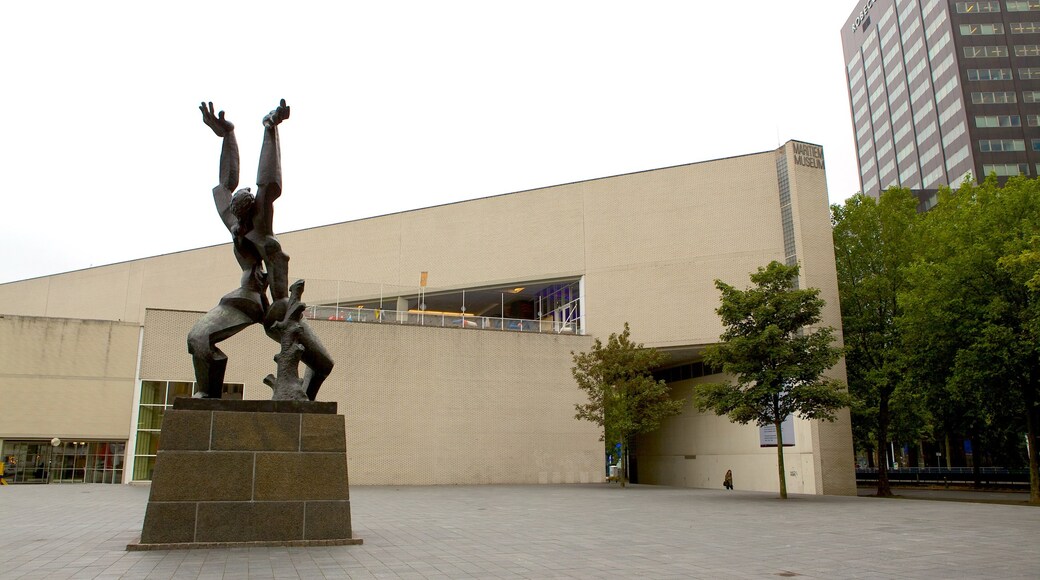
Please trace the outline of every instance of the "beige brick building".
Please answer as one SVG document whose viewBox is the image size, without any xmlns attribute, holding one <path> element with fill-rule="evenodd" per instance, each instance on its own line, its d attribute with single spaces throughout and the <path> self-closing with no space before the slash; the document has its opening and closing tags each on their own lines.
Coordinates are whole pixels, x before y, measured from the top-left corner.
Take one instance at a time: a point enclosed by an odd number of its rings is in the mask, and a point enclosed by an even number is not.
<svg viewBox="0 0 1040 580">
<path fill-rule="evenodd" d="M 746 287 L 749 273 L 773 260 L 801 263 L 801 285 L 820 288 L 827 305 L 823 323 L 841 329 L 822 148 L 792 141 L 777 150 L 544 188 L 280 234 L 281 245 L 291 255 L 290 277 L 306 279 L 310 322 L 337 363 L 317 399 L 336 401 L 346 418 L 352 484 L 542 483 L 603 481 L 605 461 L 597 427 L 574 419 L 574 404 L 583 400 L 570 374 L 571 354 L 629 323 L 635 339 L 672 355 L 661 376 L 670 377 L 674 397 L 686 398 L 700 377 L 699 352 L 721 334 L 714 279 Z M 162 410 L 176 394 L 191 394 L 193 374 L 184 339 L 195 320 L 238 284 L 239 269 L 227 244 L 0 285 L 0 394 L 0 435 L 5 453 L 20 454 L 22 481 L 128 481 L 149 479 Z M 761 447 L 759 429 L 700 414 L 688 404 L 684 413 L 638 442 L 633 476 L 644 483 L 715 488 L 730 468 L 742 489 L 776 490 L 775 448 Z M 787 449 L 791 492 L 841 494 L 855 492 L 851 431 L 847 413 L 834 423 L 794 421 L 795 445 Z M 229 396 L 268 397 L 261 377 L 275 370 L 271 358 L 278 347 L 254 326 L 221 344 L 229 356 Z M 831 372 L 844 379 L 841 364 Z"/>
</svg>

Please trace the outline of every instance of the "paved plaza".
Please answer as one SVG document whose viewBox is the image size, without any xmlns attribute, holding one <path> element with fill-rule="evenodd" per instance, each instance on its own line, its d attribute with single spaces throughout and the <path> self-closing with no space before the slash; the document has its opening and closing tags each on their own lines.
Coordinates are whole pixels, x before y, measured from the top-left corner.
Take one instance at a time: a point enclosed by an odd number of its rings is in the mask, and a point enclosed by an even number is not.
<svg viewBox="0 0 1040 580">
<path fill-rule="evenodd" d="M 186 578 L 640 578 L 1040 578 L 1040 509 L 1029 506 L 848 497 L 795 496 L 783 502 L 770 493 L 636 486 L 625 489 L 607 485 L 389 487 L 355 487 L 351 489 L 355 533 L 365 541 L 359 546 L 300 548 L 262 548 L 129 552 L 124 547 L 138 538 L 149 490 L 146 486 L 78 485 L 0 486 L 0 578 Z"/>
</svg>

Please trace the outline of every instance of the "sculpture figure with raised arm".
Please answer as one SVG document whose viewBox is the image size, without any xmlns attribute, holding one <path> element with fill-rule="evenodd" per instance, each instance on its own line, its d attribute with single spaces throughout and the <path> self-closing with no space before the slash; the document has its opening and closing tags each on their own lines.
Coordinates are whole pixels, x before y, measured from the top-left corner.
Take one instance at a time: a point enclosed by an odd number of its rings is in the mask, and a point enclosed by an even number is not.
<svg viewBox="0 0 1040 580">
<path fill-rule="evenodd" d="M 188 336 L 188 346 L 200 391 L 195 395 L 204 398 L 220 398 L 228 358 L 216 345 L 254 323 L 261 323 L 270 337 L 280 344 L 285 323 L 294 313 L 289 311 L 288 258 L 273 232 L 273 203 L 280 197 L 282 188 L 278 125 L 290 117 L 290 109 L 283 98 L 278 106 L 263 118 L 264 136 L 257 176 L 257 193 L 255 198 L 249 188 L 235 189 L 238 185 L 240 158 L 233 124 L 225 118 L 224 112 L 215 113 L 212 102 L 200 104 L 203 121 L 223 141 L 220 159 L 219 184 L 212 191 L 218 214 L 231 234 L 234 254 L 242 270 L 240 287 L 223 296 L 217 305 L 195 324 Z M 300 358 L 307 367 L 300 391 L 278 397 L 314 400 L 322 383 L 332 370 L 333 361 L 313 331 L 300 319 L 298 309 L 295 315 L 300 329 L 293 333 L 303 350 Z M 297 294 L 293 304 L 295 309 L 299 298 Z"/>
</svg>

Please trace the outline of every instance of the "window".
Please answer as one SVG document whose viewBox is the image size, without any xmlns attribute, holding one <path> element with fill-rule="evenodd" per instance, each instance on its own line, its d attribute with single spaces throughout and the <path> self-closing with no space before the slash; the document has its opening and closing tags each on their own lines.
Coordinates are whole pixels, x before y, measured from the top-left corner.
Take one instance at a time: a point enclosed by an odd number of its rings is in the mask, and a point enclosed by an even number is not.
<svg viewBox="0 0 1040 580">
<path fill-rule="evenodd" d="M 999 91 L 995 92 L 971 92 L 971 100 L 973 104 L 994 104 L 1017 103 L 1017 98 L 1016 93 L 1011 91 Z"/>
<path fill-rule="evenodd" d="M 1040 139 L 1032 139 L 1031 142 L 1031 150 L 1035 152 L 1040 152 Z"/>
<path fill-rule="evenodd" d="M 995 174 L 999 177 L 1022 175 L 1029 175 L 1029 168 L 1027 163 L 1020 163 L 1018 164 L 983 164 L 983 171 L 985 175 Z"/>
<path fill-rule="evenodd" d="M 1040 68 L 1018 68 L 1019 76 L 1020 80 L 1040 80 Z"/>
<path fill-rule="evenodd" d="M 1006 46 L 967 46 L 963 48 L 964 56 L 968 58 L 1004 57 L 1008 56 L 1008 51 Z"/>
<path fill-rule="evenodd" d="M 1040 22 L 1015 22 L 1010 24 L 1010 30 L 1012 34 L 1021 34 L 1036 33 L 1040 32 Z"/>
<path fill-rule="evenodd" d="M 966 129 L 966 123 L 962 122 L 958 122 L 950 131 L 945 131 L 942 137 L 942 146 L 947 149 L 955 140 L 965 133 Z"/>
<path fill-rule="evenodd" d="M 1009 80 L 1013 80 L 1012 70 L 1008 68 L 1000 68 L 996 69 L 968 69 L 967 76 L 969 81 Z"/>
<path fill-rule="evenodd" d="M 1017 115 L 994 115 L 990 116 L 975 116 L 977 128 L 983 128 L 1010 127 L 1021 127 L 1021 118 Z"/>
<path fill-rule="evenodd" d="M 947 158 L 947 171 L 952 172 L 954 167 L 959 163 L 967 159 L 970 153 L 970 147 L 966 145 L 956 153 Z"/>
<path fill-rule="evenodd" d="M 176 397 L 190 397 L 198 390 L 194 382 L 160 381 L 143 380 L 141 384 L 140 400 L 134 452 L 132 480 L 137 481 L 151 480 L 156 456 L 162 419 L 166 409 L 171 408 Z M 222 399 L 242 399 L 244 384 L 224 384 Z"/>
<path fill-rule="evenodd" d="M 993 1 L 959 2 L 956 3 L 956 9 L 957 13 L 971 13 L 994 12 L 1000 12 L 1000 2 L 995 0 Z"/>
<path fill-rule="evenodd" d="M 1004 28 L 1002 23 L 981 23 L 979 24 L 961 24 L 959 28 L 961 35 L 1000 35 L 1004 34 Z"/>
<path fill-rule="evenodd" d="M 1027 123 L 1029 127 L 1035 127 L 1040 126 L 1040 115 L 1027 115 Z"/>
<path fill-rule="evenodd" d="M 1002 152 L 1025 151 L 1025 147 L 1024 140 L 1018 139 L 998 139 L 988 140 L 984 139 L 979 141 L 980 151 L 985 153 L 994 152 Z"/>
<path fill-rule="evenodd" d="M 1035 103 L 1040 102 L 1040 91 L 1023 91 L 1023 102 L 1028 103 Z"/>
<path fill-rule="evenodd" d="M 1014 50 L 1015 56 L 1021 57 L 1032 56 L 1040 56 L 1040 45 L 1033 44 L 1031 45 L 1015 45 Z"/>
<path fill-rule="evenodd" d="M 1035 11 L 1040 10 L 1040 0 L 1030 0 L 1026 1 L 1006 1 L 1007 11 L 1010 12 Z"/>
<path fill-rule="evenodd" d="M 930 148 L 920 154 L 919 159 L 920 164 L 924 166 L 930 161 L 937 156 L 940 152 L 940 147 L 937 143 Z"/>
<path fill-rule="evenodd" d="M 939 115 L 939 121 L 940 125 L 945 124 L 948 120 L 961 111 L 962 107 L 961 99 L 957 98 L 952 105 L 943 109 Z"/>
</svg>

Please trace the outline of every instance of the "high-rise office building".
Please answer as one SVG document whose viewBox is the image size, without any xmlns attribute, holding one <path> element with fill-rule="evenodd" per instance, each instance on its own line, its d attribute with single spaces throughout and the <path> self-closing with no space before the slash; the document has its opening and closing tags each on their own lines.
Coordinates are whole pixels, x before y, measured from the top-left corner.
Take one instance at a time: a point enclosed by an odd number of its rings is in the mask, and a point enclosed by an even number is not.
<svg viewBox="0 0 1040 580">
<path fill-rule="evenodd" d="M 1002 181 L 1013 175 L 1040 175 L 1040 0 L 996 0 L 964 2 L 949 0 L 861 0 L 841 30 L 862 192 L 875 196 L 889 186 L 897 185 L 916 190 L 933 190 L 942 185 L 956 186 L 969 174 L 980 180 L 994 172 Z"/>
</svg>

